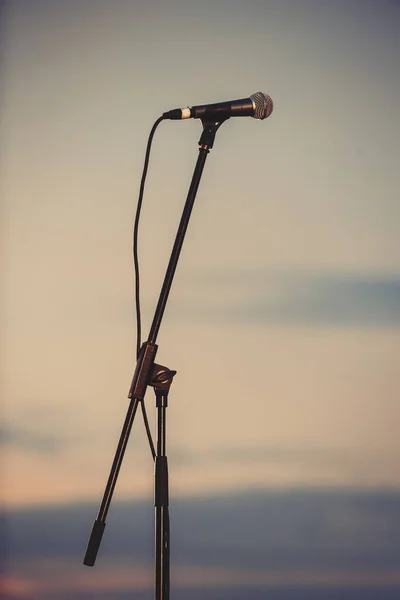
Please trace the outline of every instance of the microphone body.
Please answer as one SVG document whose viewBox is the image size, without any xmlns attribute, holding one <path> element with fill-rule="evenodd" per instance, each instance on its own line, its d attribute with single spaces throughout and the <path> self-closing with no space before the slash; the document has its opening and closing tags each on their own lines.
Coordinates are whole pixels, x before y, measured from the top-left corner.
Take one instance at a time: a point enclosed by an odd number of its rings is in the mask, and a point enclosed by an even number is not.
<svg viewBox="0 0 400 600">
<path fill-rule="evenodd" d="M 169 119 L 178 120 L 190 118 L 198 118 L 204 120 L 222 121 L 231 117 L 244 116 L 250 116 L 254 118 L 263 120 L 271 114 L 273 109 L 273 100 L 266 94 L 258 92 L 248 98 L 206 105 L 201 105 L 179 109 L 174 109 L 163 114 L 164 119 Z"/>
</svg>

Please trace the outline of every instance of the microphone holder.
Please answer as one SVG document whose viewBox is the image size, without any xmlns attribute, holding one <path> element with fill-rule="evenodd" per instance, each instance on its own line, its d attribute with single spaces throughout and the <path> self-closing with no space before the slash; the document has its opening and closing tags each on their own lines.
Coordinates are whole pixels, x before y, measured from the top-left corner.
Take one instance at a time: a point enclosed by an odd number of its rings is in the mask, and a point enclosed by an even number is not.
<svg viewBox="0 0 400 600">
<path fill-rule="evenodd" d="M 191 214 L 207 155 L 213 146 L 217 130 L 228 117 L 216 121 L 203 119 L 203 131 L 199 141 L 199 153 L 164 279 L 147 341 L 141 346 L 128 396 L 130 401 L 105 490 L 90 536 L 83 563 L 88 566 L 94 566 L 105 527 L 107 515 L 139 402 L 143 401 L 148 386 L 153 386 L 156 397 L 157 419 L 157 450 L 155 458 L 155 484 L 154 488 L 155 524 L 155 600 L 170 600 L 170 545 L 168 471 L 166 451 L 166 412 L 169 389 L 176 372 L 155 363 L 155 359 L 158 348 L 156 342 Z"/>
</svg>

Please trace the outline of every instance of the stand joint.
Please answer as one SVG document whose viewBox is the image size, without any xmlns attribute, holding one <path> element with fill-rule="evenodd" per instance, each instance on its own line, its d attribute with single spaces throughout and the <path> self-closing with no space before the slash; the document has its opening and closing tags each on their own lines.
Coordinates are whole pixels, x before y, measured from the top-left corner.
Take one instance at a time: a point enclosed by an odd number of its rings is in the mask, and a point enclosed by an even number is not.
<svg viewBox="0 0 400 600">
<path fill-rule="evenodd" d="M 199 141 L 199 145 L 201 149 L 206 150 L 207 154 L 213 146 L 215 138 L 216 133 L 219 128 L 229 117 L 225 117 L 218 121 L 208 120 L 202 120 L 203 127 L 203 131 Z"/>
</svg>

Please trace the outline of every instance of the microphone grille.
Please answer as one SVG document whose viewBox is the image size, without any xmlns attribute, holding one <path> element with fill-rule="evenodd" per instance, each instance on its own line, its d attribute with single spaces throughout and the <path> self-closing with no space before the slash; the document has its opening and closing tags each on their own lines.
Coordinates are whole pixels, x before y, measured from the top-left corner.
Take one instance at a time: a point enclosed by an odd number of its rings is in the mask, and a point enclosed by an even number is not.
<svg viewBox="0 0 400 600">
<path fill-rule="evenodd" d="M 273 102 L 270 96 L 261 92 L 256 92 L 249 98 L 252 100 L 254 107 L 254 118 L 263 120 L 268 117 L 272 113 L 273 109 Z"/>
</svg>

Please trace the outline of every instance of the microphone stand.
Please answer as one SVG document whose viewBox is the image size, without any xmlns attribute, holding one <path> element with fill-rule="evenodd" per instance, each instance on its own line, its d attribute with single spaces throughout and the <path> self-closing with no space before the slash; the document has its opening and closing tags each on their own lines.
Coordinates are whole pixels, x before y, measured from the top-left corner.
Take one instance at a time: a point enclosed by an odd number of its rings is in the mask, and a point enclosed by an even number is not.
<svg viewBox="0 0 400 600">
<path fill-rule="evenodd" d="M 106 524 L 106 518 L 109 508 L 139 402 L 143 401 L 148 386 L 153 386 L 156 397 L 157 419 L 157 450 L 155 458 L 155 494 L 154 498 L 155 514 L 155 600 L 170 600 L 170 541 L 168 485 L 168 469 L 166 451 L 166 410 L 168 403 L 168 393 L 175 372 L 154 362 L 158 348 L 156 341 L 176 269 L 200 181 L 207 156 L 213 145 L 216 133 L 221 124 L 228 118 L 224 115 L 219 121 L 202 119 L 203 130 L 199 143 L 199 154 L 166 272 L 147 341 L 142 344 L 139 354 L 129 393 L 130 402 L 105 490 L 96 519 L 94 522 L 83 563 L 88 566 L 94 565 Z"/>
</svg>

